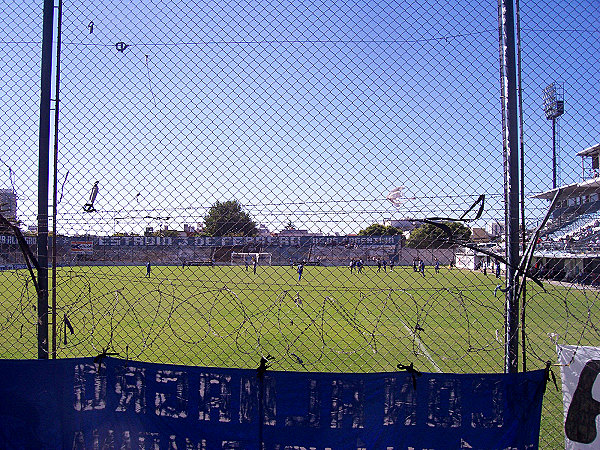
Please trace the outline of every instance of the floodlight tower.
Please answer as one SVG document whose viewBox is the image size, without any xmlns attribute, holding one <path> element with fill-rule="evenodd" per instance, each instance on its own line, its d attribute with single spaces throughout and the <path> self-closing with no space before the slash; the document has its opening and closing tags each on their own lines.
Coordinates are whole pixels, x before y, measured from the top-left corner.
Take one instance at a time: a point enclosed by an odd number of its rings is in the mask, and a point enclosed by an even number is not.
<svg viewBox="0 0 600 450">
<path fill-rule="evenodd" d="M 552 159 L 553 189 L 557 189 L 557 127 L 558 125 L 557 120 L 564 112 L 564 93 L 562 84 L 552 83 L 543 90 L 543 106 L 545 115 L 547 120 L 552 120 Z"/>
</svg>

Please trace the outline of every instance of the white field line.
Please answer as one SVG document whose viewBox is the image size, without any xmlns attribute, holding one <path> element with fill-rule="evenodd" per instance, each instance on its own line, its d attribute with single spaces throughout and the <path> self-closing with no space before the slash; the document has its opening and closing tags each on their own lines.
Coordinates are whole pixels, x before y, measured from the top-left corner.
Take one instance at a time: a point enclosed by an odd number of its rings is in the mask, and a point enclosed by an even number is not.
<svg viewBox="0 0 600 450">
<path fill-rule="evenodd" d="M 405 328 L 412 336 L 413 338 L 417 343 L 420 349 L 426 357 L 431 363 L 434 367 L 438 373 L 441 373 L 442 371 L 438 365 L 435 362 L 426 348 L 422 342 L 408 326 L 402 321 L 401 322 L 402 324 Z"/>
</svg>

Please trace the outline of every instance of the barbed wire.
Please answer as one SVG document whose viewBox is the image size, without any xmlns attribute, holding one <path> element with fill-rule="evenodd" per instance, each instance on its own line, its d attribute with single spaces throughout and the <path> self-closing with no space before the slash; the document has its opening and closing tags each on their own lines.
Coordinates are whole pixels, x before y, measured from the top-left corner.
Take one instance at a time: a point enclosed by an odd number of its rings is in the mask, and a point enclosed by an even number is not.
<svg viewBox="0 0 600 450">
<path fill-rule="evenodd" d="M 369 288 L 358 286 L 349 289 L 335 288 L 325 283 L 313 283 L 308 287 L 292 287 L 266 278 L 228 284 L 223 277 L 212 277 L 210 271 L 185 279 L 177 275 L 145 277 L 141 274 L 93 273 L 81 267 L 59 271 L 56 287 L 61 300 L 56 312 L 60 355 L 90 356 L 107 349 L 118 352 L 127 351 L 129 357 L 154 360 L 169 359 L 169 351 L 163 353 L 164 345 L 188 352 L 194 357 L 207 358 L 197 347 L 203 347 L 218 355 L 221 348 L 231 352 L 227 363 L 236 366 L 253 365 L 258 355 L 279 354 L 277 366 L 299 370 L 319 369 L 328 362 L 357 357 L 366 365 L 375 357 L 391 365 L 397 364 L 399 358 L 415 358 L 427 370 L 446 370 L 473 363 L 473 357 L 486 365 L 501 364 L 504 345 L 503 341 L 504 305 L 495 299 L 490 284 L 472 283 L 454 287 Z M 579 345 L 594 337 L 600 338 L 600 305 L 596 290 L 577 288 L 585 303 L 582 307 L 569 305 L 567 293 L 551 292 L 554 303 L 562 305 L 561 327 L 542 331 L 549 343 L 569 337 Z M 16 275 L 19 285 L 19 300 L 13 309 L 4 313 L 0 327 L 3 332 L 17 332 L 23 337 L 23 325 L 34 326 L 37 319 L 35 308 L 37 297 L 24 271 L 8 271 Z M 544 364 L 549 359 L 548 348 L 540 347 L 540 335 L 528 330 L 527 338 L 529 353 L 532 359 Z M 439 344 L 448 332 L 452 335 L 451 350 Z M 529 308 L 536 303 L 536 293 L 529 292 Z M 481 353 L 497 355 L 492 358 L 475 357 Z M 444 332 L 444 322 L 451 328 Z"/>
</svg>

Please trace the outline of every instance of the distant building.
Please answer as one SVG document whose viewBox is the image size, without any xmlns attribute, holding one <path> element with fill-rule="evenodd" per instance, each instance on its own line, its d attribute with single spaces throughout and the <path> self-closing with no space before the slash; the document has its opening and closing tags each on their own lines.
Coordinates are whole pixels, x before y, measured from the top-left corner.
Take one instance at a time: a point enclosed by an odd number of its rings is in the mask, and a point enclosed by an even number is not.
<svg viewBox="0 0 600 450">
<path fill-rule="evenodd" d="M 407 218 L 397 220 L 388 218 L 384 218 L 383 223 L 384 226 L 391 226 L 402 230 L 405 232 L 409 232 L 421 225 L 420 224 L 411 219 Z"/>
<path fill-rule="evenodd" d="M 17 199 L 16 195 L 12 190 L 8 189 L 0 189 L 0 213 L 7 219 L 15 221 L 17 218 Z"/>
<path fill-rule="evenodd" d="M 496 260 L 490 256 L 470 248 L 461 247 L 456 250 L 455 255 L 455 264 L 457 268 L 473 270 L 481 270 L 485 268 L 492 270 L 496 264 Z M 505 264 L 501 262 L 500 267 L 503 272 L 506 269 Z M 496 252 L 501 252 L 501 249 L 491 249 L 487 249 Z"/>
<path fill-rule="evenodd" d="M 294 237 L 309 236 L 313 236 L 314 234 L 308 232 L 308 230 L 294 229 L 287 228 L 287 229 L 282 230 L 279 232 L 279 236 L 284 237 Z"/>
<path fill-rule="evenodd" d="M 268 228 L 263 224 L 259 224 L 258 227 L 258 232 L 259 236 L 270 236 L 271 234 Z"/>
<path fill-rule="evenodd" d="M 491 221 L 486 224 L 485 231 L 492 237 L 496 237 L 501 236 L 505 234 L 505 225 L 503 222 L 495 221 Z"/>
<path fill-rule="evenodd" d="M 490 235 L 485 229 L 481 228 L 474 227 L 472 228 L 471 229 L 471 238 L 470 236 L 471 241 L 476 242 L 488 242 L 491 236 Z"/>
</svg>

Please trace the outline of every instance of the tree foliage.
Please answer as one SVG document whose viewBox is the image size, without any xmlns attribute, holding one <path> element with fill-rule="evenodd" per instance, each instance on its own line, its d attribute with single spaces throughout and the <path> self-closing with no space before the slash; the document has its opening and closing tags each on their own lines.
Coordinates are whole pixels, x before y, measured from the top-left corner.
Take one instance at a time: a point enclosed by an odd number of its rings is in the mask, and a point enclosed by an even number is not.
<svg viewBox="0 0 600 450">
<path fill-rule="evenodd" d="M 389 236 L 398 235 L 402 234 L 402 230 L 398 228 L 391 226 L 386 226 L 379 224 L 375 223 L 362 230 L 360 230 L 358 234 L 361 236 Z"/>
<path fill-rule="evenodd" d="M 204 232 L 210 236 L 254 236 L 258 234 L 258 230 L 256 224 L 252 219 L 249 214 L 242 210 L 242 205 L 236 200 L 221 202 L 217 201 L 214 205 L 212 205 L 204 219 Z"/>
<path fill-rule="evenodd" d="M 175 237 L 179 236 L 179 231 L 175 230 L 164 230 L 160 229 L 155 231 L 151 233 L 151 236 L 164 237 Z"/>
<path fill-rule="evenodd" d="M 407 247 L 416 248 L 448 248 L 452 246 L 448 239 L 448 236 L 440 228 L 430 224 L 424 224 L 412 231 L 409 238 L 406 243 Z M 444 222 L 451 230 L 455 239 L 458 240 L 464 241 L 469 239 L 471 235 L 471 230 L 463 224 L 458 222 Z"/>
</svg>

